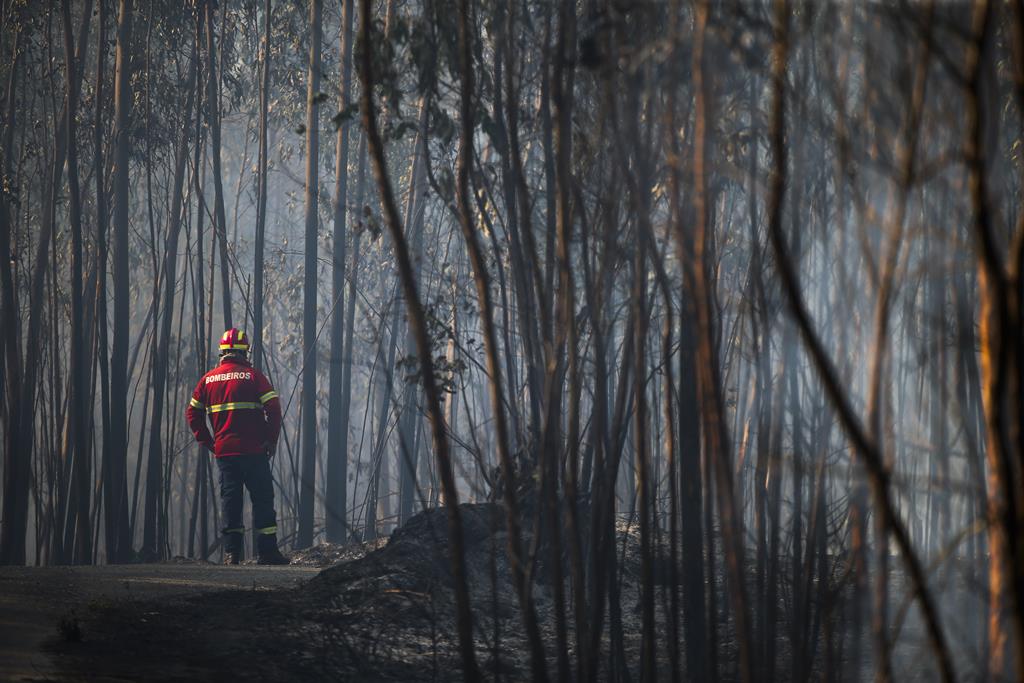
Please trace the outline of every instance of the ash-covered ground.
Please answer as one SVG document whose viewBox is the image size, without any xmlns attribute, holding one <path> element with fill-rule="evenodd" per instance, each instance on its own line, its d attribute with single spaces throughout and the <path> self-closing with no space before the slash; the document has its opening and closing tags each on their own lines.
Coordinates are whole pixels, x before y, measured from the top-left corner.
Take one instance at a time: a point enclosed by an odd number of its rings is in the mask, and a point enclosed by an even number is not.
<svg viewBox="0 0 1024 683">
<path fill-rule="evenodd" d="M 252 590 L 228 590 L 160 597 L 152 602 L 137 599 L 95 601 L 77 612 L 81 640 L 54 637 L 51 649 L 64 674 L 118 680 L 144 674 L 147 680 L 215 680 L 227 675 L 254 680 L 312 680 L 441 681 L 462 680 L 454 615 L 454 594 L 448 554 L 447 518 L 444 508 L 418 514 L 388 539 L 372 543 L 344 545 L 324 544 L 293 554 L 293 565 L 327 568 L 297 587 L 266 589 L 254 578 Z M 495 503 L 462 505 L 468 576 L 474 615 L 478 662 L 485 673 L 507 681 L 529 678 L 528 650 L 507 560 L 504 509 Z M 623 562 L 623 627 L 629 659 L 639 646 L 638 567 L 636 535 L 623 528 L 620 537 Z M 534 584 L 533 596 L 554 672 L 554 605 L 549 585 L 541 577 Z M 269 572 L 279 568 L 253 567 L 252 571 Z"/>
<path fill-rule="evenodd" d="M 293 555 L 293 567 L 241 567 L 233 571 L 252 572 L 252 589 L 185 591 L 155 597 L 93 601 L 76 612 L 79 639 L 56 636 L 50 650 L 65 679 L 184 681 L 237 679 L 275 681 L 342 680 L 377 681 L 462 681 L 455 624 L 454 590 L 449 561 L 446 510 L 436 509 L 419 514 L 385 540 L 361 544 L 316 546 Z M 461 505 L 478 662 L 488 680 L 518 681 L 530 679 L 529 652 L 506 555 L 505 510 L 497 504 Z M 598 671 L 598 680 L 607 680 L 615 657 L 637 675 L 640 658 L 640 551 L 637 527 L 619 522 L 616 551 L 622 627 L 621 645 L 611 642 L 606 610 Z M 534 570 L 533 597 L 546 649 L 549 674 L 556 673 L 554 600 L 542 561 Z M 930 668 L 919 665 L 925 643 L 913 614 L 903 627 L 896 667 L 907 680 L 928 680 Z M 655 593 L 660 679 L 669 677 L 667 608 L 670 598 L 664 570 L 657 572 Z M 721 575 L 715 577 L 719 597 L 718 649 L 724 675 L 735 672 L 736 650 L 731 637 Z M 300 584 L 268 581 L 276 573 L 323 566 L 323 570 Z M 784 613 L 780 612 L 777 661 L 788 662 L 789 646 Z M 569 659 L 575 665 L 572 610 L 566 605 Z M 203 572 L 223 568 L 195 565 L 197 581 Z M 866 660 L 861 672 L 870 675 L 872 665 Z M 897 581 L 892 592 L 905 593 Z M 837 667 L 846 653 L 836 653 Z"/>
</svg>

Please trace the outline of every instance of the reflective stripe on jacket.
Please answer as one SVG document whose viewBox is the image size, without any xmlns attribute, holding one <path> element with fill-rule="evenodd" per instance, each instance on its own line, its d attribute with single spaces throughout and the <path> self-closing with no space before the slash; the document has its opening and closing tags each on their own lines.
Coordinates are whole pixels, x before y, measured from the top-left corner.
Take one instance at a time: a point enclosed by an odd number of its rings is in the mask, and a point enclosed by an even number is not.
<svg viewBox="0 0 1024 683">
<path fill-rule="evenodd" d="M 208 447 L 219 457 L 234 455 L 258 454 L 276 445 L 281 426 L 281 410 L 279 396 L 267 378 L 244 359 L 228 356 L 219 365 L 201 378 L 194 391 L 186 412 L 187 420 L 196 440 Z M 212 436 L 207 425 L 207 416 L 213 428 Z"/>
</svg>

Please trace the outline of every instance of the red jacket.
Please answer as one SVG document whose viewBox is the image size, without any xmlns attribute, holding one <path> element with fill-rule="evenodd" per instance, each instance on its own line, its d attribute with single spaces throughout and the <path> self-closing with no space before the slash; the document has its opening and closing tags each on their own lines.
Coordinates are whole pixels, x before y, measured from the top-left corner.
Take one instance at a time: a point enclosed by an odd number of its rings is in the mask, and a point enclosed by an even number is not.
<svg viewBox="0 0 1024 683">
<path fill-rule="evenodd" d="M 279 396 L 267 378 L 243 359 L 229 356 L 200 380 L 194 391 L 186 414 L 189 425 L 197 441 L 212 451 L 218 457 L 272 452 L 277 442 L 281 426 L 281 410 Z M 207 426 L 207 415 L 213 427 L 213 437 Z"/>
</svg>

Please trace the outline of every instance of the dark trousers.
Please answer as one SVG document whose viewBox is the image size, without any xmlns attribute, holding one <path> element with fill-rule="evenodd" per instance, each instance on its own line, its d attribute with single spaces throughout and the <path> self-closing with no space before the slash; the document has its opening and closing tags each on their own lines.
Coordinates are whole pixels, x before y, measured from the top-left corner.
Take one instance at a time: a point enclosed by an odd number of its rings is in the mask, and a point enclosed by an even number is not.
<svg viewBox="0 0 1024 683">
<path fill-rule="evenodd" d="M 243 501 L 243 487 L 248 488 L 253 510 L 253 525 L 258 535 L 270 537 L 276 534 L 276 513 L 274 507 L 273 481 L 270 469 L 270 459 L 264 454 L 219 457 L 215 459 L 218 465 L 225 552 L 241 552 L 244 529 L 242 517 Z"/>
</svg>

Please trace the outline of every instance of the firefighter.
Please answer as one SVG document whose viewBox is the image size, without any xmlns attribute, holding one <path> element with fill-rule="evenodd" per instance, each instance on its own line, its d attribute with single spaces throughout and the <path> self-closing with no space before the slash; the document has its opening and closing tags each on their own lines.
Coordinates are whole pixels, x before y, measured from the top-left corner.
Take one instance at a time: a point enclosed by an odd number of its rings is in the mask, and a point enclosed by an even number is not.
<svg viewBox="0 0 1024 683">
<path fill-rule="evenodd" d="M 248 339 L 243 331 L 231 327 L 220 339 L 220 364 L 201 378 L 194 391 L 186 413 L 189 425 L 197 441 L 214 454 L 219 471 L 225 564 L 238 564 L 242 556 L 244 526 L 242 521 L 243 487 L 248 488 L 253 510 L 253 522 L 257 535 L 256 553 L 258 564 L 288 564 L 277 547 L 276 518 L 270 460 L 274 454 L 281 427 L 281 410 L 279 396 L 267 378 L 250 364 L 247 357 Z M 207 415 L 213 427 L 213 436 L 207 426 Z"/>
</svg>

